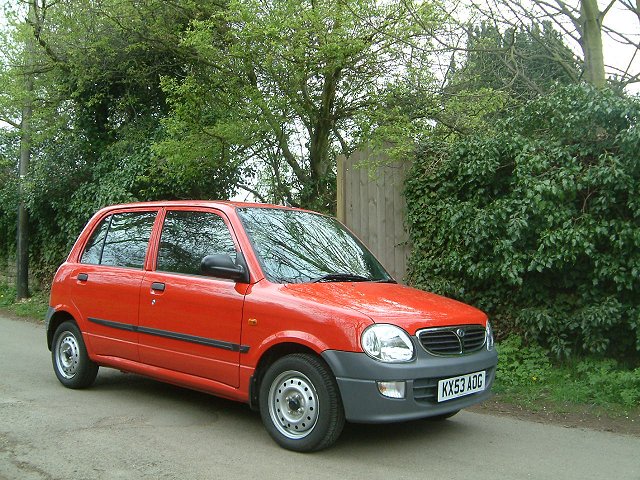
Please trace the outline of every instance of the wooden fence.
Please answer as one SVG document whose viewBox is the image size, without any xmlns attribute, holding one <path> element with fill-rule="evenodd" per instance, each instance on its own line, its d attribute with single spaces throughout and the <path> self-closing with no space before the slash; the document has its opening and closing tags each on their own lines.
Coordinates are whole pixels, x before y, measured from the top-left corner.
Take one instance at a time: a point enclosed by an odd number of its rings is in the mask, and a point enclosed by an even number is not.
<svg viewBox="0 0 640 480">
<path fill-rule="evenodd" d="M 403 193 L 403 186 L 408 165 L 404 163 L 391 164 L 384 158 L 366 149 L 353 153 L 350 157 L 339 156 L 337 164 L 337 218 L 347 225 L 371 250 L 397 281 L 404 281 L 410 249 L 405 223 L 405 215 L 406 205 Z"/>
</svg>

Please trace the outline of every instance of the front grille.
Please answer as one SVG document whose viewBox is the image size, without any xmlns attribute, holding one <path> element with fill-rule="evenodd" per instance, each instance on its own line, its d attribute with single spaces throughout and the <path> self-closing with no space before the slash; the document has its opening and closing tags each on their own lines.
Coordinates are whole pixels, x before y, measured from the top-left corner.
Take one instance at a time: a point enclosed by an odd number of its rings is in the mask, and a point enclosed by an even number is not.
<svg viewBox="0 0 640 480">
<path fill-rule="evenodd" d="M 485 339 L 485 328 L 478 325 L 465 325 L 463 326 L 457 326 L 440 328 L 426 329 L 417 332 L 417 336 L 424 349 L 429 353 L 436 355 L 458 355 L 476 352 L 484 347 Z"/>
<path fill-rule="evenodd" d="M 413 394 L 415 402 L 428 403 L 437 403 L 437 389 L 439 378 L 424 378 L 414 380 L 413 387 Z"/>
</svg>

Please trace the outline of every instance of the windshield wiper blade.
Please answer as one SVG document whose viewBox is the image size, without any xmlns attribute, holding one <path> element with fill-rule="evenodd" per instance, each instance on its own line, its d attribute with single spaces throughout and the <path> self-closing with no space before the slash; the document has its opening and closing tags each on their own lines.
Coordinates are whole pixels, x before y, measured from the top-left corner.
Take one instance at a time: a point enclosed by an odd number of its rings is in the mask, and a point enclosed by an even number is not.
<svg viewBox="0 0 640 480">
<path fill-rule="evenodd" d="M 343 273 L 330 273 L 311 280 L 310 279 L 310 283 L 325 282 L 362 282 L 371 281 L 371 279 L 360 275 L 355 274 Z"/>
</svg>

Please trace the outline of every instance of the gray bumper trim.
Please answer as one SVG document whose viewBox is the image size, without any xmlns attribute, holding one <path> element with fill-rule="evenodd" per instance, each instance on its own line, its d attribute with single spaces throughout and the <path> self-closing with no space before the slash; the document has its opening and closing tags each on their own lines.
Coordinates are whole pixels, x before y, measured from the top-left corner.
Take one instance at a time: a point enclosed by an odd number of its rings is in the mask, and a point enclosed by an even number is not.
<svg viewBox="0 0 640 480">
<path fill-rule="evenodd" d="M 347 420 L 359 423 L 378 423 L 403 421 L 444 414 L 468 407 L 486 399 L 491 395 L 490 390 L 494 380 L 497 357 L 495 350 L 490 352 L 484 350 L 469 355 L 450 357 L 434 357 L 418 347 L 416 351 L 418 356 L 414 361 L 402 364 L 386 364 L 372 359 L 363 353 L 328 350 L 322 354 L 324 359 L 332 369 L 336 377 L 341 394 Z M 487 372 L 486 389 L 482 392 L 439 403 L 413 399 L 414 380 L 437 379 L 452 377 L 482 370 Z M 406 399 L 391 399 L 380 394 L 375 381 L 406 381 Z"/>
<path fill-rule="evenodd" d="M 52 338 L 53 332 L 49 332 L 49 326 L 52 318 L 55 313 L 55 309 L 51 306 L 49 306 L 44 318 L 45 326 L 45 330 L 47 337 L 47 345 L 49 349 L 50 350 L 51 350 Z"/>
<path fill-rule="evenodd" d="M 45 326 L 45 330 L 48 330 L 50 321 L 53 316 L 55 312 L 55 309 L 51 306 L 49 306 L 44 318 Z"/>
</svg>

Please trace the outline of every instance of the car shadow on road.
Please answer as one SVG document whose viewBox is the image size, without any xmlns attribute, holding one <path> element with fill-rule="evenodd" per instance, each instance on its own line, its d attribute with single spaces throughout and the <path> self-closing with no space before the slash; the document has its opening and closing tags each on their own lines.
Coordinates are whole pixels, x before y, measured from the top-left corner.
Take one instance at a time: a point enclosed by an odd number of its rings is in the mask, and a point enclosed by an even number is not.
<svg viewBox="0 0 640 480">
<path fill-rule="evenodd" d="M 436 421 L 424 419 L 388 424 L 353 424 L 347 423 L 336 448 L 350 448 L 364 445 L 371 447 L 378 446 L 382 448 L 388 447 L 391 442 L 397 446 L 398 444 L 419 442 L 427 444 L 431 441 L 437 442 L 442 435 L 453 436 L 459 435 L 464 436 L 470 427 L 453 419 Z"/>
<path fill-rule="evenodd" d="M 227 422 L 232 422 L 243 431 L 259 433 L 256 438 L 263 438 L 264 431 L 259 413 L 253 411 L 245 404 L 153 380 L 143 376 L 106 369 L 102 369 L 91 391 L 102 396 L 112 394 L 116 397 L 125 396 L 136 404 L 144 405 L 144 411 L 149 423 L 155 424 L 154 411 L 173 412 L 173 417 L 179 417 L 184 424 L 212 425 L 222 418 Z M 323 453 L 340 456 L 344 453 L 358 451 L 369 454 L 373 451 L 383 451 L 391 445 L 395 448 L 418 442 L 427 447 L 444 436 L 451 438 L 465 437 L 473 427 L 463 422 L 454 419 L 435 421 L 426 419 L 390 424 L 357 424 L 347 423 L 341 436 L 335 446 Z"/>
<path fill-rule="evenodd" d="M 184 416 L 192 414 L 201 422 L 204 415 L 209 417 L 208 423 L 213 423 L 219 418 L 219 414 L 236 417 L 240 420 L 244 417 L 251 418 L 255 417 L 255 423 L 259 424 L 259 416 L 255 415 L 246 404 L 229 400 L 193 390 L 173 385 L 135 374 L 127 373 L 109 369 L 101 369 L 94 385 L 90 390 L 102 396 L 111 394 L 115 397 L 125 396 L 148 409 L 149 415 L 153 415 L 153 409 L 159 409 L 165 412 L 172 409 Z"/>
</svg>

